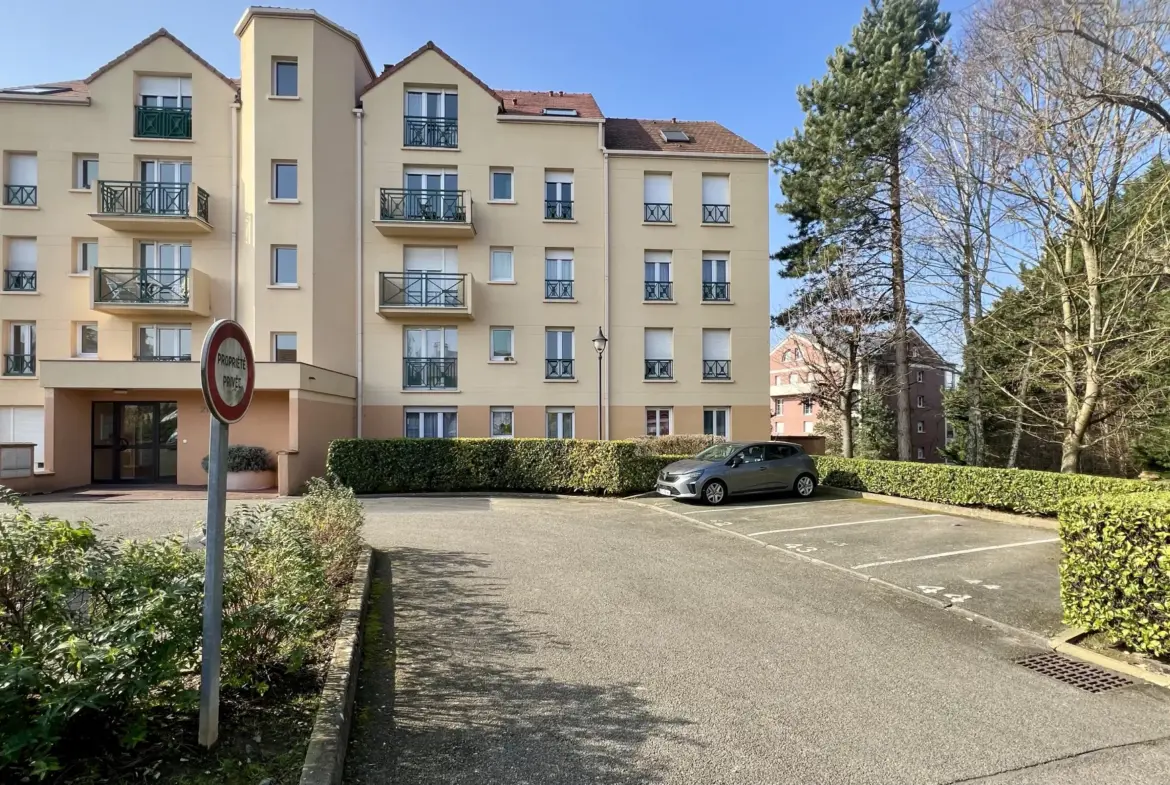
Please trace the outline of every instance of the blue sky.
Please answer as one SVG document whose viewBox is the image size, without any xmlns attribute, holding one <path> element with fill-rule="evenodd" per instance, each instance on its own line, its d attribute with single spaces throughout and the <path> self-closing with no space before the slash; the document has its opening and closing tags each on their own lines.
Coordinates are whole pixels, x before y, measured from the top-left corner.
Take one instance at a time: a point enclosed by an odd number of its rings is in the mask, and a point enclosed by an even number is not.
<svg viewBox="0 0 1170 785">
<path fill-rule="evenodd" d="M 423 0 L 401 1 L 313 0 L 316 10 L 358 34 L 375 66 L 397 61 L 430 38 L 492 87 L 498 88 L 592 92 L 607 116 L 717 120 L 767 151 L 802 122 L 794 88 L 823 73 L 825 59 L 845 40 L 860 17 L 865 0 L 732 0 L 723 2 L 676 0 L 666 3 L 642 3 L 620 0 L 557 3 L 546 0 Z M 209 0 L 183 4 L 148 0 L 7 0 L 3 27 L 20 34 L 9 35 L 0 53 L 0 86 L 81 78 L 155 30 L 164 26 L 228 76 L 238 76 L 238 45 L 231 31 L 246 6 L 238 0 Z M 774 251 L 787 237 L 786 221 L 773 214 L 769 245 Z M 791 286 L 772 275 L 772 304 L 777 311 Z M 775 177 L 770 175 L 772 203 L 780 199 Z"/>
</svg>

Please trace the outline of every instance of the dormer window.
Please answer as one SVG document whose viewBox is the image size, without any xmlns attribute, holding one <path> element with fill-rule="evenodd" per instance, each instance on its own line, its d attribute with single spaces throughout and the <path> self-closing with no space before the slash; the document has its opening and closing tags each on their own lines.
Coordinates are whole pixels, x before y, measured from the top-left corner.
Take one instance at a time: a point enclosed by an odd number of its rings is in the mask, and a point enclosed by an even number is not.
<svg viewBox="0 0 1170 785">
<path fill-rule="evenodd" d="M 580 116 L 576 109 L 565 108 L 547 107 L 544 108 L 542 113 L 547 116 L 574 117 Z"/>
<path fill-rule="evenodd" d="M 458 95 L 454 90 L 444 89 L 422 90 L 409 89 L 406 93 L 404 136 L 404 147 L 458 148 Z"/>
<path fill-rule="evenodd" d="M 685 132 L 680 129 L 661 129 L 660 132 L 665 142 L 674 143 L 688 143 L 692 139 Z"/>
</svg>

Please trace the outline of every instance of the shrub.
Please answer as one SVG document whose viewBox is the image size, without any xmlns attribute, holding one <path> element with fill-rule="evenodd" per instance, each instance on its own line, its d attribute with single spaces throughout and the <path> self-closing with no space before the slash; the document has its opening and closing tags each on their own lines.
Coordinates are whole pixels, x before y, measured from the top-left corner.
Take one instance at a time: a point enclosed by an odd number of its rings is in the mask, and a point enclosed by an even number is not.
<svg viewBox="0 0 1170 785">
<path fill-rule="evenodd" d="M 271 454 L 268 450 L 262 447 L 242 445 L 229 445 L 227 459 L 227 472 L 254 472 L 269 471 L 275 469 L 275 463 Z M 205 456 L 202 460 L 202 468 L 206 472 L 209 466 L 209 456 Z"/>
<path fill-rule="evenodd" d="M 1156 656 L 1170 655 L 1170 493 L 1150 494 L 1130 494 L 1070 499 L 1062 507 L 1059 514 L 1060 532 L 1064 554 L 1060 570 L 1064 623 L 1103 632 L 1111 642 Z"/>
<path fill-rule="evenodd" d="M 1022 514 L 1051 516 L 1056 514 L 1062 501 L 1075 496 L 1157 491 L 1163 487 L 1155 483 L 1089 475 L 1072 475 L 1048 472 L 860 459 L 848 459 L 831 456 L 814 456 L 822 484 L 839 488 L 878 493 L 925 501 L 1002 510 Z"/>
<path fill-rule="evenodd" d="M 646 454 L 651 455 L 692 456 L 714 444 L 726 441 L 723 437 L 703 434 L 671 434 L 673 435 L 653 437 L 649 436 L 636 438 L 632 441 Z"/>
<path fill-rule="evenodd" d="M 503 491 L 621 495 L 650 490 L 660 467 L 683 456 L 648 456 L 635 442 L 543 439 L 394 439 L 386 440 L 342 439 L 331 443 L 327 460 L 328 472 L 357 493 L 449 491 Z"/>
</svg>

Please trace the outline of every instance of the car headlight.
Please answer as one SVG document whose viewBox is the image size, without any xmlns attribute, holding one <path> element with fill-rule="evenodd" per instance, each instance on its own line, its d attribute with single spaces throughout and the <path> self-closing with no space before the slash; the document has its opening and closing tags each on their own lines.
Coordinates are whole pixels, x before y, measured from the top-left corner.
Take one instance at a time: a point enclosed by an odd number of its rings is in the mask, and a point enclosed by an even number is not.
<svg viewBox="0 0 1170 785">
<path fill-rule="evenodd" d="M 701 476 L 702 472 L 700 471 L 696 471 L 692 472 L 686 473 L 678 475 L 678 480 L 683 481 L 692 481 L 697 479 Z"/>
</svg>

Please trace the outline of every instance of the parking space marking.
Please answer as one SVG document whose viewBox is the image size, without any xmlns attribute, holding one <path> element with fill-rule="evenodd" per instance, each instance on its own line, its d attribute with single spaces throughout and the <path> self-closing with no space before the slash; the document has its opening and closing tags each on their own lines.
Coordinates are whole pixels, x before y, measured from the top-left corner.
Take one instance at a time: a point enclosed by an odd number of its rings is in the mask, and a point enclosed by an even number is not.
<svg viewBox="0 0 1170 785">
<path fill-rule="evenodd" d="M 771 504 L 760 504 L 756 505 L 750 504 L 737 506 L 727 505 L 705 509 L 700 508 L 693 511 L 697 513 L 701 512 L 722 513 L 735 510 L 749 510 L 778 507 L 788 507 L 804 505 L 816 503 L 824 503 L 821 501 L 805 501 L 801 502 L 783 502 Z"/>
<path fill-rule="evenodd" d="M 1058 542 L 1060 538 L 1046 538 L 1043 539 L 975 548 L 913 557 L 901 559 L 874 562 L 854 566 L 850 569 L 858 570 L 881 566 L 928 560 L 972 553 L 1033 545 L 1038 544 Z"/>
<path fill-rule="evenodd" d="M 770 534 L 804 531 L 827 528 L 850 526 L 888 521 L 895 521 L 924 518 L 933 517 L 944 517 L 938 514 L 926 514 L 920 515 L 902 516 L 878 519 L 872 519 L 839 523 L 826 524 L 803 527 L 769 530 L 751 533 L 746 536 L 753 537 Z"/>
</svg>

